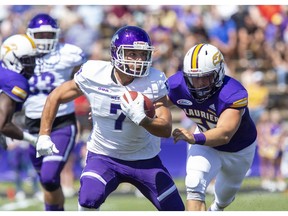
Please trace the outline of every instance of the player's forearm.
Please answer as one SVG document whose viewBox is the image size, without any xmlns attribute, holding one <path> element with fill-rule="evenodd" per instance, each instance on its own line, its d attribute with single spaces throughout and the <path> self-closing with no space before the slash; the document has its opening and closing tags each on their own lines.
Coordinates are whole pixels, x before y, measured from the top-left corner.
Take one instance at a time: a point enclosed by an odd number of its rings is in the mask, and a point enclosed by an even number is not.
<svg viewBox="0 0 288 216">
<path fill-rule="evenodd" d="M 172 118 L 170 110 L 167 107 L 163 106 L 162 106 L 157 108 L 156 111 L 156 117 L 153 119 L 147 117 L 139 124 L 143 127 L 149 132 L 154 135 L 159 137 L 163 137 L 168 138 L 171 136 L 172 128 Z"/>
<path fill-rule="evenodd" d="M 204 132 L 206 139 L 205 145 L 208 146 L 214 147 L 224 145 L 230 142 L 230 141 L 234 135 L 236 131 L 234 130 L 228 130 L 224 128 L 214 128 L 209 130 L 205 132 Z"/>
<path fill-rule="evenodd" d="M 141 123 L 140 125 L 146 129 L 147 131 L 156 136 L 160 137 L 164 137 L 168 138 L 171 136 L 172 128 L 172 124 L 168 121 L 164 119 L 160 118 L 156 118 L 152 119 L 148 117 L 146 117 Z"/>
<path fill-rule="evenodd" d="M 5 124 L 0 131 L 3 134 L 7 137 L 9 137 L 13 139 L 22 140 L 23 138 L 23 134 L 22 130 L 11 122 L 9 122 Z"/>
<path fill-rule="evenodd" d="M 47 98 L 44 108 L 42 112 L 40 129 L 39 134 L 40 135 L 50 135 L 52 129 L 52 125 L 55 118 L 60 104 L 56 98 L 53 98 L 53 91 Z"/>
<path fill-rule="evenodd" d="M 52 129 L 52 125 L 58 111 L 60 104 L 67 103 L 71 101 L 72 101 L 78 97 L 83 94 L 78 88 L 75 83 L 73 79 L 64 83 L 53 90 L 49 95 L 46 100 L 46 102 L 44 108 L 42 112 L 40 130 L 39 135 L 50 135 Z"/>
</svg>

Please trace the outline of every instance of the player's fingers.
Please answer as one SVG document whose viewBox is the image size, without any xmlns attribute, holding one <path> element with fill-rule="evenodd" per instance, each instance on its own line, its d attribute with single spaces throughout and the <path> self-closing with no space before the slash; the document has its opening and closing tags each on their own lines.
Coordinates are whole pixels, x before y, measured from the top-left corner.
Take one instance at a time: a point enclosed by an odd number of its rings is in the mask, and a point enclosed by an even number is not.
<svg viewBox="0 0 288 216">
<path fill-rule="evenodd" d="M 52 152 L 57 153 L 59 153 L 59 151 L 54 144 L 52 147 Z"/>
<path fill-rule="evenodd" d="M 128 103 L 131 103 L 133 100 L 129 92 L 127 91 L 123 94 L 126 96 Z M 139 94 L 138 93 L 138 95 L 139 95 Z"/>
<path fill-rule="evenodd" d="M 121 104 L 120 105 L 122 109 L 122 105 L 125 109 L 129 104 L 128 103 L 124 98 L 125 97 L 120 97 Z"/>
<path fill-rule="evenodd" d="M 177 128 L 173 130 L 175 131 L 172 132 L 172 136 L 177 136 L 180 132 L 181 131 Z"/>
<path fill-rule="evenodd" d="M 40 155 L 38 151 L 36 153 L 36 158 L 37 158 L 41 157 L 41 153 Z"/>
<path fill-rule="evenodd" d="M 143 94 L 139 93 L 138 94 L 135 100 L 140 101 L 144 101 L 144 97 Z"/>
</svg>

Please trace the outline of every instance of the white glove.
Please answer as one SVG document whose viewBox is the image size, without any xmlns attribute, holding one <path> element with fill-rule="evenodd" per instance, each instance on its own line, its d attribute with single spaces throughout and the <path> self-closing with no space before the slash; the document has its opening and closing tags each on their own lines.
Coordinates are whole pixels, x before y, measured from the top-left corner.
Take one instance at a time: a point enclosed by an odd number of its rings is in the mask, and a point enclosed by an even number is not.
<svg viewBox="0 0 288 216">
<path fill-rule="evenodd" d="M 36 158 L 40 157 L 41 156 L 49 155 L 53 155 L 53 153 L 59 153 L 59 151 L 56 147 L 54 143 L 51 141 L 51 137 L 47 135 L 40 135 L 38 138 L 36 145 L 37 155 L 36 153 Z"/>
<path fill-rule="evenodd" d="M 129 92 L 126 92 L 125 94 L 128 101 L 128 102 L 123 98 L 124 94 L 121 98 L 120 96 L 121 103 L 120 105 L 123 112 L 126 116 L 132 120 L 135 124 L 139 125 L 140 123 L 146 116 L 144 109 L 144 96 L 140 93 L 138 93 L 138 94 L 134 101 L 133 101 Z"/>
<path fill-rule="evenodd" d="M 27 141 L 32 144 L 32 145 L 36 147 L 37 137 L 29 133 L 25 132 L 23 132 L 23 140 Z"/>
</svg>

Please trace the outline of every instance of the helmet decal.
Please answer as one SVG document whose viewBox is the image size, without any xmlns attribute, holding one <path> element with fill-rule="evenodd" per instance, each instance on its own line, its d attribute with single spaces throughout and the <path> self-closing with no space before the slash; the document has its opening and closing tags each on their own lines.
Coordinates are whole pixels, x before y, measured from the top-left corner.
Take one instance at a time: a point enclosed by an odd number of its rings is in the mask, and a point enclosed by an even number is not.
<svg viewBox="0 0 288 216">
<path fill-rule="evenodd" d="M 198 68 L 198 55 L 200 51 L 204 44 L 200 44 L 196 46 L 192 54 L 191 63 L 191 69 L 195 69 Z"/>
<path fill-rule="evenodd" d="M 36 65 L 35 61 L 36 55 L 36 47 L 34 41 L 26 35 L 24 34 L 17 34 L 12 36 L 11 36 L 6 39 L 1 46 L 1 53 L 0 55 L 5 67 L 10 70 L 19 73 L 23 74 L 27 79 L 31 77 L 33 75 L 35 66 Z"/>
<path fill-rule="evenodd" d="M 212 56 L 214 66 L 215 66 L 221 62 L 222 60 L 223 62 L 223 57 L 221 53 L 219 52 L 221 51 L 217 51 L 213 56 L 213 58 Z"/>
</svg>

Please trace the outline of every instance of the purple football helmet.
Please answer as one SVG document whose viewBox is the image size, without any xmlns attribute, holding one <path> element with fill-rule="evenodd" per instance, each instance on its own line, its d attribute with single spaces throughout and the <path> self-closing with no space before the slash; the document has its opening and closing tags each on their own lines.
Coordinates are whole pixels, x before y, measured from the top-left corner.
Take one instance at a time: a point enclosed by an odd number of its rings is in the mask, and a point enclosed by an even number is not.
<svg viewBox="0 0 288 216">
<path fill-rule="evenodd" d="M 57 23 L 52 17 L 47 14 L 42 13 L 37 15 L 32 18 L 28 25 L 27 32 L 27 33 L 35 42 L 37 48 L 37 52 L 40 53 L 48 53 L 55 50 L 59 39 L 60 29 Z"/>
<path fill-rule="evenodd" d="M 111 42 L 111 61 L 113 66 L 122 72 L 128 75 L 136 77 L 143 77 L 148 75 L 152 64 L 152 54 L 154 49 L 151 45 L 150 37 L 144 30 L 138 27 L 134 26 L 126 26 L 119 29 L 113 36 Z M 129 60 L 125 58 L 125 50 L 139 50 L 143 51 L 143 50 L 147 52 L 147 57 L 145 61 L 135 60 Z"/>
</svg>

